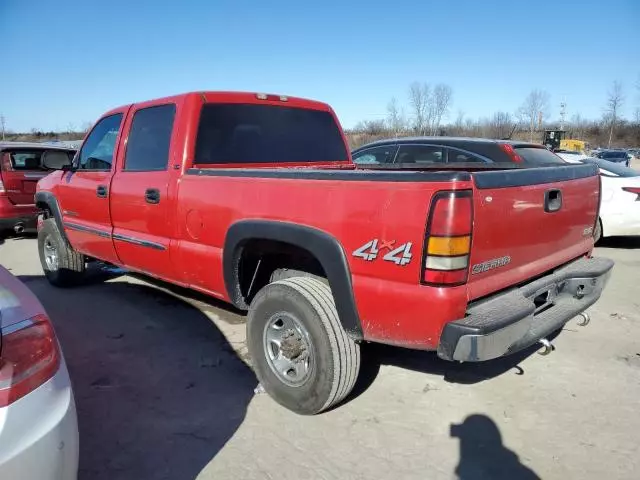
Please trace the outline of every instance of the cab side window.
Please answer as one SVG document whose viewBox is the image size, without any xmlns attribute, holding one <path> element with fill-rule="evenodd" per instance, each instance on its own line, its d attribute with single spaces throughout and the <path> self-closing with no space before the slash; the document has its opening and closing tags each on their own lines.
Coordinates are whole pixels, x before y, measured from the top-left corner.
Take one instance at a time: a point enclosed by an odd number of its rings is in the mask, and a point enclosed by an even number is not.
<svg viewBox="0 0 640 480">
<path fill-rule="evenodd" d="M 487 163 L 486 161 L 479 157 L 470 153 L 461 151 L 454 149 L 448 149 L 448 163 Z"/>
<path fill-rule="evenodd" d="M 442 147 L 430 145 L 401 145 L 396 162 L 400 164 L 409 164 L 413 163 L 424 164 L 435 164 L 444 163 L 446 158 Z"/>
<path fill-rule="evenodd" d="M 116 141 L 120 128 L 123 116 L 121 112 L 101 119 L 95 126 L 84 143 L 78 159 L 77 170 L 109 171 L 113 162 Z"/>
<path fill-rule="evenodd" d="M 124 170 L 129 171 L 161 171 L 167 169 L 169 157 L 169 149 L 175 114 L 175 105 L 167 104 L 140 109 L 134 115 L 128 139 L 125 157 Z"/>
<path fill-rule="evenodd" d="M 397 148 L 397 145 L 386 145 L 382 146 L 370 148 L 353 155 L 353 162 L 360 165 L 372 165 L 392 163 L 394 159 Z"/>
</svg>

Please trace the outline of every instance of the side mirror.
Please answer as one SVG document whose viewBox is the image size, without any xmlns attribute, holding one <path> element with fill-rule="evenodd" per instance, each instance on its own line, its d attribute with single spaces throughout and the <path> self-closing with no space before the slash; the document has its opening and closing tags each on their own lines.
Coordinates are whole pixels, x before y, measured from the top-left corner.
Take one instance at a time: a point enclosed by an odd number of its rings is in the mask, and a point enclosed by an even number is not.
<svg viewBox="0 0 640 480">
<path fill-rule="evenodd" d="M 68 171 L 72 169 L 72 162 L 70 158 L 68 153 L 64 151 L 49 150 L 43 153 L 42 164 L 46 169 L 51 170 L 57 170 Z"/>
</svg>

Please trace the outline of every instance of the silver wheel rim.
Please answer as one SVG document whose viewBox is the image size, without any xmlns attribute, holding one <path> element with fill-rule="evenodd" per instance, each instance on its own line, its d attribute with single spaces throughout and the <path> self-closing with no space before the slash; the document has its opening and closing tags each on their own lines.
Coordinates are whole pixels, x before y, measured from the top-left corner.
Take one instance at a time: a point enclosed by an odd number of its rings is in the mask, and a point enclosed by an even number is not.
<svg viewBox="0 0 640 480">
<path fill-rule="evenodd" d="M 313 347 L 309 339 L 309 334 L 301 322 L 293 315 L 287 312 L 280 312 L 270 317 L 266 324 L 263 335 L 263 344 L 265 356 L 272 372 L 284 383 L 290 386 L 298 387 L 304 384 L 309 378 L 313 369 Z"/>
<path fill-rule="evenodd" d="M 44 253 L 44 257 L 47 268 L 51 271 L 54 271 L 58 269 L 58 257 L 57 250 L 55 245 L 52 241 L 50 236 L 47 236 L 44 241 L 44 247 L 43 245 Z"/>
</svg>

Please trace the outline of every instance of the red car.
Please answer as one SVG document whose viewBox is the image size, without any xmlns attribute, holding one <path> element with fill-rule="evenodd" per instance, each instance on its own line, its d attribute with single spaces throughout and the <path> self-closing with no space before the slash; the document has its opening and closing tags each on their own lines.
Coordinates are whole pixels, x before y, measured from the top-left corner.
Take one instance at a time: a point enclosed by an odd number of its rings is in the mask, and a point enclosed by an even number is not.
<svg viewBox="0 0 640 480">
<path fill-rule="evenodd" d="M 523 168 L 510 161 L 473 165 L 416 165 L 408 170 L 356 170 L 334 112 L 327 104 L 286 96 L 244 93 L 196 92 L 117 108 L 105 114 L 88 133 L 73 166 L 40 180 L 35 201 L 44 214 L 37 241 L 43 270 L 52 285 L 67 286 L 81 282 L 87 261 L 97 259 L 197 290 L 248 311 L 247 340 L 255 371 L 266 391 L 282 404 L 298 413 L 315 414 L 343 400 L 354 386 L 360 365 L 360 342 L 369 341 L 436 351 L 443 360 L 482 361 L 513 353 L 542 340 L 599 299 L 613 264 L 610 260 L 591 258 L 600 191 L 597 167 L 590 165 L 562 165 L 540 168 Z"/>
<path fill-rule="evenodd" d="M 37 143 L 0 142 L 0 235 L 5 231 L 12 230 L 19 234 L 26 228 L 35 228 L 37 215 L 34 197 L 37 182 L 52 171 L 59 169 L 64 165 L 70 165 L 76 150 L 71 148 Z"/>
</svg>

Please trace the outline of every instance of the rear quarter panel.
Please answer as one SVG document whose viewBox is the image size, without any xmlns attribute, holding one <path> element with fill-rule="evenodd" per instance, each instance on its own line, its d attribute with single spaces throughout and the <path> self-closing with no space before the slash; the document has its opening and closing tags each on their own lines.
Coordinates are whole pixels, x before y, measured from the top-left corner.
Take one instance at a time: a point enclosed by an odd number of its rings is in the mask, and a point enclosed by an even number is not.
<svg viewBox="0 0 640 480">
<path fill-rule="evenodd" d="M 434 346 L 443 322 L 463 315 L 466 304 L 466 287 L 445 289 L 426 287 L 419 285 L 426 220 L 431 197 L 437 190 L 452 189 L 452 183 L 308 180 L 298 179 L 216 177 L 185 175 L 181 179 L 178 195 L 178 243 L 173 261 L 179 265 L 186 283 L 228 300 L 222 274 L 223 245 L 228 228 L 238 220 L 261 219 L 295 223 L 316 228 L 330 234 L 341 243 L 349 262 L 356 302 L 366 339 L 403 344 L 419 341 L 423 346 Z M 400 266 L 383 258 L 390 250 L 411 241 L 412 260 L 407 264 Z M 354 251 L 376 238 L 382 248 L 374 260 L 368 261 L 353 255 Z M 470 188 L 470 183 L 460 183 L 455 188 Z"/>
</svg>

